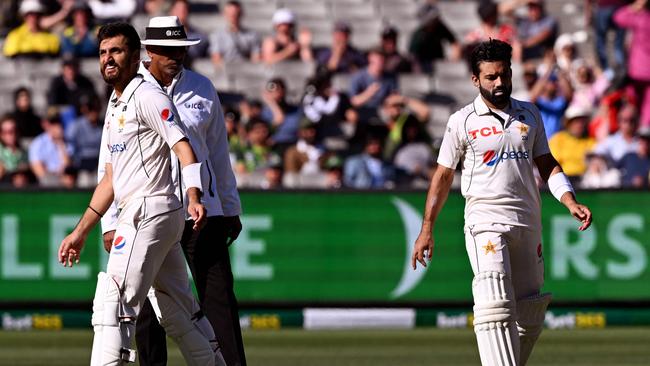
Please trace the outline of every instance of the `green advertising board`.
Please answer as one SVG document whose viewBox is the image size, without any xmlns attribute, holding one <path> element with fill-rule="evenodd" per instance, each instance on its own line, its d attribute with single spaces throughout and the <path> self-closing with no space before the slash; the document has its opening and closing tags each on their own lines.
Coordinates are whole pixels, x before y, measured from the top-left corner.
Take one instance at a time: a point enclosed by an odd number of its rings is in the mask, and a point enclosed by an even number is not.
<svg viewBox="0 0 650 366">
<path fill-rule="evenodd" d="M 389 192 L 242 192 L 244 230 L 230 251 L 238 298 L 244 303 L 383 303 L 395 305 L 400 303 L 471 302 L 471 276 L 464 245 L 463 226 L 464 199 L 456 192 L 451 194 L 436 224 L 434 258 L 426 270 L 412 271 L 409 266 L 410 250 L 419 231 L 425 192 Z M 546 269 L 546 290 L 553 292 L 556 301 L 627 301 L 650 300 L 650 268 L 647 261 L 650 245 L 650 192 L 580 192 L 579 197 L 594 213 L 594 226 L 585 232 L 577 232 L 578 224 L 557 201 L 547 194 L 543 195 L 544 254 Z M 107 263 L 97 229 L 89 237 L 79 265 L 72 269 L 62 267 L 56 260 L 56 251 L 61 240 L 75 225 L 90 196 L 90 192 L 28 192 L 0 191 L 0 302 L 35 301 L 39 302 L 90 301 L 94 293 L 96 274 Z"/>
</svg>

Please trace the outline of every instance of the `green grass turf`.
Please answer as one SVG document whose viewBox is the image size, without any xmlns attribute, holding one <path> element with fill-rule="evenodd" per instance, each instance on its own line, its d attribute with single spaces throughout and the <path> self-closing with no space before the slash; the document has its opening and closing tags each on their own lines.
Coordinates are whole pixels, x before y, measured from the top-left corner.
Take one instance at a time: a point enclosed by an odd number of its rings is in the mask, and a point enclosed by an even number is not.
<svg viewBox="0 0 650 366">
<path fill-rule="evenodd" d="M 468 329 L 454 330 L 445 330 L 430 328 L 419 328 L 414 330 L 353 331 L 307 331 L 295 329 L 244 332 L 248 363 L 252 366 L 298 365 L 313 366 L 353 366 L 465 365 L 480 365 L 472 331 Z M 605 329 L 577 330 L 545 330 L 528 365 L 614 365 L 618 366 L 635 365 L 650 365 L 650 327 L 614 327 Z M 91 331 L 68 330 L 60 331 L 0 332 L 0 366 L 23 366 L 88 365 L 92 336 Z M 172 345 L 168 362 L 170 366 L 184 364 L 178 350 Z"/>
</svg>

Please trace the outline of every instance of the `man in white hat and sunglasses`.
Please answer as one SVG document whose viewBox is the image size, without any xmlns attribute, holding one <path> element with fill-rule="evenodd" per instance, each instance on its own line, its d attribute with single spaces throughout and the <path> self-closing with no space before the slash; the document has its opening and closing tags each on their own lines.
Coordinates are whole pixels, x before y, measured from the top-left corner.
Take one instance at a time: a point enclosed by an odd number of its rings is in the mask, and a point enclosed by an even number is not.
<svg viewBox="0 0 650 366">
<path fill-rule="evenodd" d="M 239 218 L 241 207 L 235 179 L 229 159 L 229 150 L 223 114 L 217 92 L 209 79 L 197 73 L 182 68 L 188 47 L 199 43 L 201 39 L 188 39 L 183 26 L 176 16 L 152 17 L 145 32 L 145 39 L 141 41 L 145 47 L 150 60 L 141 62 L 138 73 L 146 80 L 158 86 L 170 96 L 179 114 L 183 128 L 199 160 L 203 164 L 202 179 L 205 191 L 201 199 L 207 210 L 208 221 L 206 227 L 199 233 L 193 233 L 191 217 L 187 217 L 181 244 L 193 275 L 202 309 L 215 330 L 217 340 L 228 366 L 246 365 L 240 326 L 237 301 L 233 289 L 233 277 L 231 269 L 228 247 L 237 237 L 242 228 Z M 151 303 L 146 302 L 138 318 L 136 336 L 140 365 L 166 365 L 165 332 L 154 318 L 155 296 L 150 296 Z M 174 177 L 180 180 L 177 192 L 183 202 L 187 202 L 187 197 L 183 197 L 185 183 L 177 172 Z M 177 163 L 174 170 L 179 171 Z"/>
</svg>

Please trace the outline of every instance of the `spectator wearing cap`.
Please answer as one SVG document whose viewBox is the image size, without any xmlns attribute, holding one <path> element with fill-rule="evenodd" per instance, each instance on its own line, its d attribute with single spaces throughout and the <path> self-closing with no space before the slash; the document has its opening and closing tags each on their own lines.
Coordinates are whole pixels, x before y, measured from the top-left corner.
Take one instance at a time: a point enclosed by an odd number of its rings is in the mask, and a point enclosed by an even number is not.
<svg viewBox="0 0 650 366">
<path fill-rule="evenodd" d="M 316 59 L 319 67 L 335 73 L 350 73 L 356 71 L 365 65 L 365 57 L 355 48 L 350 43 L 350 36 L 352 31 L 351 27 L 347 22 L 341 21 L 336 21 L 332 34 L 332 43 L 330 47 L 323 49 L 317 53 Z"/>
<path fill-rule="evenodd" d="M 275 31 L 273 35 L 265 38 L 262 44 L 262 51 L 261 57 L 263 62 L 269 65 L 288 60 L 300 60 L 304 62 L 309 62 L 313 61 L 313 56 L 311 46 L 311 32 L 305 28 L 301 29 L 296 38 L 296 18 L 293 12 L 286 8 L 277 9 L 272 18 L 272 21 Z"/>
<path fill-rule="evenodd" d="M 48 104 L 52 106 L 74 106 L 80 101 L 82 96 L 92 95 L 96 94 L 93 82 L 80 73 L 78 60 L 70 57 L 65 57 L 62 63 L 62 67 L 61 74 L 51 79 L 47 93 Z"/>
<path fill-rule="evenodd" d="M 544 62 L 544 66 L 545 72 L 538 79 L 530 92 L 530 101 L 538 107 L 543 121 L 547 138 L 549 139 L 562 128 L 562 117 L 573 96 L 573 89 L 567 73 L 559 69 L 555 63 L 553 53 L 549 52 Z"/>
<path fill-rule="evenodd" d="M 477 10 L 478 16 L 480 20 L 480 25 L 465 36 L 464 42 L 466 45 L 466 54 L 471 54 L 471 51 L 476 44 L 493 39 L 497 39 L 510 44 L 513 48 L 513 60 L 518 61 L 521 59 L 521 44 L 517 41 L 516 34 L 516 29 L 510 24 L 499 22 L 499 11 L 498 6 L 493 0 L 482 0 L 479 4 Z"/>
<path fill-rule="evenodd" d="M 174 0 L 169 11 L 169 16 L 176 16 L 184 27 L 188 39 L 200 39 L 199 43 L 188 47 L 186 57 L 184 61 L 184 66 L 191 67 L 192 63 L 195 59 L 203 58 L 207 56 L 209 47 L 208 36 L 193 26 L 190 21 L 190 8 L 188 0 Z"/>
<path fill-rule="evenodd" d="M 593 26 L 595 37 L 595 48 L 600 67 L 604 70 L 613 69 L 617 66 L 623 66 L 625 62 L 625 30 L 617 25 L 613 18 L 615 12 L 622 7 L 628 4 L 630 0 L 585 0 L 585 6 L 584 10 L 585 18 L 585 24 Z M 613 55 L 614 59 L 612 63 L 608 58 L 608 34 L 613 31 L 614 33 Z"/>
<path fill-rule="evenodd" d="M 644 128 L 639 133 L 639 142 L 636 151 L 628 153 L 622 158 L 618 165 L 622 175 L 622 186 L 629 188 L 650 188 L 649 184 L 650 166 L 650 128 Z"/>
<path fill-rule="evenodd" d="M 499 4 L 499 10 L 502 14 L 506 14 L 512 16 L 516 25 L 517 31 L 517 37 L 521 43 L 522 47 L 522 61 L 527 61 L 533 59 L 541 59 L 544 55 L 545 51 L 553 47 L 558 31 L 558 23 L 556 19 L 546 13 L 545 8 L 544 0 L 508 0 Z M 527 5 L 527 13 L 525 17 L 520 17 L 514 16 L 515 10 L 522 5 Z"/>
<path fill-rule="evenodd" d="M 591 114 L 589 109 L 568 108 L 565 114 L 564 121 L 565 129 L 553 135 L 549 140 L 549 145 L 551 152 L 555 158 L 562 167 L 566 175 L 570 177 L 577 178 L 585 172 L 586 168 L 586 159 L 587 153 L 591 151 L 595 144 L 595 140 L 587 135 L 587 127 Z"/>
<path fill-rule="evenodd" d="M 260 62 L 260 39 L 257 33 L 242 26 L 241 21 L 244 14 L 241 3 L 233 0 L 226 3 L 223 12 L 224 17 L 226 21 L 225 28 L 213 32 L 210 36 L 210 53 L 212 62 L 218 67 L 224 63 L 247 61 L 254 62 Z"/>
<path fill-rule="evenodd" d="M 41 185 L 48 186 L 58 186 L 65 168 L 71 164 L 70 151 L 69 146 L 65 143 L 63 127 L 58 112 L 55 108 L 51 108 L 43 122 L 44 132 L 36 137 L 32 142 L 29 148 L 29 161 L 32 170 Z"/>
<path fill-rule="evenodd" d="M 317 143 L 317 132 L 316 125 L 307 118 L 303 118 L 300 125 L 299 138 L 295 145 L 290 146 L 286 151 L 284 155 L 284 162 L 285 182 L 288 187 L 293 187 L 300 186 L 301 176 L 317 175 L 321 173 L 320 164 L 325 151 L 321 145 Z"/>
<path fill-rule="evenodd" d="M 631 89 L 639 103 L 640 115 L 640 126 L 643 128 L 650 128 L 650 49 L 648 37 L 650 34 L 650 1 L 646 0 L 637 0 L 632 4 L 628 5 L 616 11 L 614 18 L 615 22 L 620 26 L 630 31 L 631 37 L 627 69 L 628 75 L 631 80 Z"/>
<path fill-rule="evenodd" d="M 24 0 L 20 6 L 20 13 L 24 21 L 19 27 L 9 32 L 4 44 L 4 56 L 13 58 L 18 57 L 37 58 L 58 56 L 60 48 L 60 43 L 59 39 L 56 35 L 42 29 L 40 24 L 40 20 L 45 10 L 38 0 Z"/>
<path fill-rule="evenodd" d="M 409 45 L 409 51 L 414 59 L 416 70 L 420 72 L 433 73 L 433 62 L 445 58 L 443 46 L 443 42 L 449 43 L 452 48 L 452 54 L 450 58 L 454 60 L 460 59 L 461 53 L 461 47 L 454 34 L 449 29 L 440 16 L 438 8 L 433 4 L 425 4 L 418 12 L 421 24 L 412 35 Z"/>
<path fill-rule="evenodd" d="M 387 74 L 384 69 L 385 61 L 385 57 L 381 49 L 376 48 L 369 51 L 367 56 L 368 64 L 365 68 L 355 73 L 350 80 L 350 88 L 349 92 L 352 104 L 355 108 L 359 108 L 362 114 L 364 120 L 376 115 L 378 109 L 382 104 L 385 98 L 398 90 L 398 84 L 395 75 Z"/>
<path fill-rule="evenodd" d="M 342 159 L 338 155 L 331 154 L 324 160 L 323 167 L 325 174 L 324 188 L 331 189 L 339 189 L 344 187 L 343 176 L 343 163 Z"/>
<path fill-rule="evenodd" d="M 382 151 L 383 143 L 382 139 L 375 136 L 370 135 L 367 139 L 364 147 L 364 151 L 360 154 L 351 156 L 345 161 L 343 173 L 343 181 L 346 186 L 359 189 L 369 189 L 390 188 L 394 186 L 394 170 L 393 166 L 384 160 Z"/>
<path fill-rule="evenodd" d="M 15 186 L 13 177 L 16 173 L 29 171 L 29 164 L 26 152 L 20 147 L 19 134 L 16 121 L 9 115 L 5 115 L 0 120 L 0 182 L 5 183 L 10 183 Z"/>
<path fill-rule="evenodd" d="M 298 137 L 298 132 L 300 121 L 302 114 L 300 107 L 289 102 L 286 97 L 286 84 L 282 78 L 272 78 L 266 85 L 262 95 L 264 106 L 261 112 L 261 118 L 267 121 L 269 121 L 274 132 L 271 139 L 273 143 L 273 150 L 282 157 L 286 148 L 295 143 Z"/>
<path fill-rule="evenodd" d="M 36 114 L 32 104 L 31 91 L 25 87 L 19 87 L 14 92 L 14 109 L 11 113 L 12 117 L 16 120 L 20 136 L 24 138 L 31 139 L 43 132 L 43 128 L 41 126 L 41 117 Z"/>
<path fill-rule="evenodd" d="M 97 57 L 98 53 L 98 45 L 92 12 L 86 2 L 76 1 L 71 12 L 71 23 L 68 27 L 64 29 L 61 39 L 61 53 L 65 56 L 77 58 L 84 58 Z"/>
<path fill-rule="evenodd" d="M 621 181 L 621 175 L 619 170 L 610 166 L 609 160 L 606 156 L 593 152 L 589 152 L 586 157 L 586 170 L 580 181 L 580 188 L 587 189 L 597 189 L 616 188 L 620 187 Z"/>
<path fill-rule="evenodd" d="M 380 47 L 385 57 L 385 62 L 384 69 L 388 74 L 408 73 L 412 71 L 412 65 L 410 60 L 398 52 L 398 30 L 392 27 L 384 28 L 381 33 Z"/>
<path fill-rule="evenodd" d="M 631 104 L 625 104 L 620 110 L 617 117 L 619 129 L 615 134 L 609 136 L 602 141 L 595 147 L 594 152 L 607 157 L 613 163 L 618 164 L 625 154 L 637 151 L 639 140 L 637 132 L 638 126 L 638 116 L 636 107 Z"/>
</svg>

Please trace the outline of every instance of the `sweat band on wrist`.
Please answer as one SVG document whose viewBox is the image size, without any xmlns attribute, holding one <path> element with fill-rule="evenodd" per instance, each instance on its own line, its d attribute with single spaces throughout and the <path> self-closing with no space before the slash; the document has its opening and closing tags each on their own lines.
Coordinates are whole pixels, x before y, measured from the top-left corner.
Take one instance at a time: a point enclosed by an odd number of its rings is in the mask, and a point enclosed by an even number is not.
<svg viewBox="0 0 650 366">
<path fill-rule="evenodd" d="M 567 176 L 562 172 L 552 175 L 548 180 L 548 186 L 551 192 L 556 199 L 560 201 L 564 193 L 568 192 L 575 193 L 571 184 Z"/>
<path fill-rule="evenodd" d="M 203 191 L 201 179 L 201 163 L 193 163 L 195 164 L 190 164 L 182 168 L 182 177 L 184 181 L 185 189 L 188 189 L 192 187 L 199 189 L 201 191 Z"/>
</svg>

